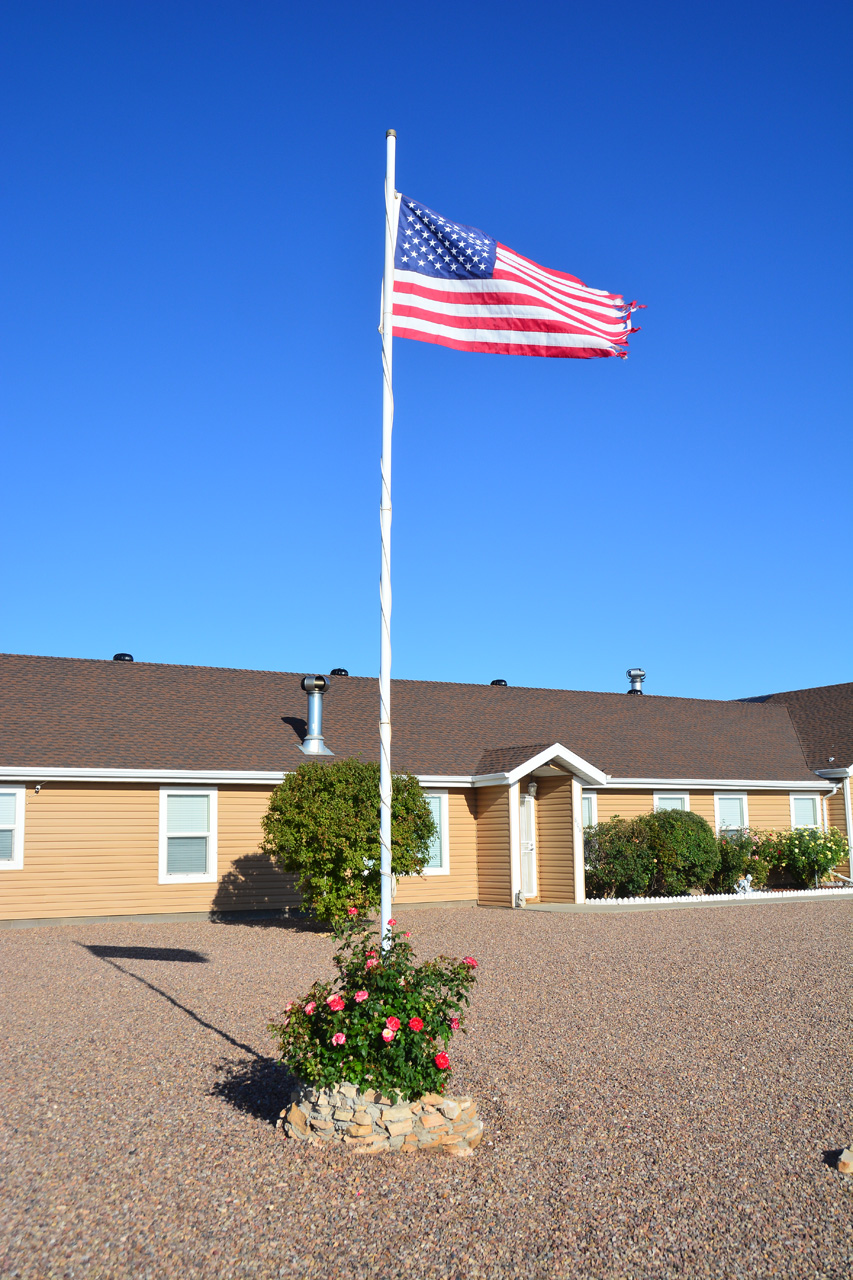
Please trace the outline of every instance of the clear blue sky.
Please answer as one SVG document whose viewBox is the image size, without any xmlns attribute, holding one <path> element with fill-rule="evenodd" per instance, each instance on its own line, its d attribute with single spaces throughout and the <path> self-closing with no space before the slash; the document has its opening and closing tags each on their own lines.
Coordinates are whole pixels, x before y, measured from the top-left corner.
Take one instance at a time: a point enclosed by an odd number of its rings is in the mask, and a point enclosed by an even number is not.
<svg viewBox="0 0 853 1280">
<path fill-rule="evenodd" d="M 475 4 L 400 4 L 11 0 L 0 14 L 5 131 L 2 301 L 5 593 L 0 649 L 97 658 L 125 649 L 141 660 L 370 675 L 378 670 L 378 520 L 381 381 L 377 327 L 382 263 L 384 130 L 398 130 L 398 188 L 454 219 L 481 227 L 526 256 L 647 304 L 628 360 L 571 361 L 465 354 L 405 340 L 395 343 L 394 674 L 400 677 L 624 690 L 626 666 L 647 668 L 646 692 L 725 698 L 850 679 L 851 634 L 850 231 L 850 8 L 844 3 Z"/>
</svg>

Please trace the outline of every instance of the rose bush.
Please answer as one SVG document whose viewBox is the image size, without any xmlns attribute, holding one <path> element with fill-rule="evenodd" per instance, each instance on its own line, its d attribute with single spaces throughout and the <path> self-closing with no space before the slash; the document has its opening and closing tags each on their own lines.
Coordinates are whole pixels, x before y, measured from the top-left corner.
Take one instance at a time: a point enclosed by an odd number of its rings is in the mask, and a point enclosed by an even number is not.
<svg viewBox="0 0 853 1280">
<path fill-rule="evenodd" d="M 320 1089 L 347 1082 L 361 1089 L 373 1088 L 389 1096 L 414 1098 L 428 1092 L 444 1093 L 452 1064 L 446 1050 L 455 1031 L 464 1031 L 464 1017 L 478 962 L 470 956 L 460 960 L 444 956 L 416 965 L 409 935 L 391 929 L 388 948 L 382 952 L 376 932 L 357 916 L 348 916 L 338 932 L 339 946 L 334 958 L 337 976 L 332 982 L 317 982 L 303 998 L 288 1005 L 278 1022 L 269 1024 L 283 1062 L 294 1075 Z"/>
</svg>

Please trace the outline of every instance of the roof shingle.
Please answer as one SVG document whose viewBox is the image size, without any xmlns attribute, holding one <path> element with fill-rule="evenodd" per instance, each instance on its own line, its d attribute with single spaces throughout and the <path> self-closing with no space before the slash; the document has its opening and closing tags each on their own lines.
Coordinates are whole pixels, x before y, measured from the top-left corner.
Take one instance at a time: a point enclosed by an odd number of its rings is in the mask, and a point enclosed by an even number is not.
<svg viewBox="0 0 853 1280">
<path fill-rule="evenodd" d="M 306 759 L 298 749 L 307 707 L 300 674 L 0 654 L 0 715 L 3 721 L 0 766 L 240 770 L 291 770 Z M 615 777 L 793 780 L 813 779 L 785 705 L 543 689 L 402 680 L 393 683 L 393 768 L 428 775 L 467 775 L 481 770 L 485 754 L 530 743 L 563 746 Z M 335 755 L 378 759 L 378 685 L 372 678 L 334 677 L 324 701 L 324 734 Z"/>
</svg>

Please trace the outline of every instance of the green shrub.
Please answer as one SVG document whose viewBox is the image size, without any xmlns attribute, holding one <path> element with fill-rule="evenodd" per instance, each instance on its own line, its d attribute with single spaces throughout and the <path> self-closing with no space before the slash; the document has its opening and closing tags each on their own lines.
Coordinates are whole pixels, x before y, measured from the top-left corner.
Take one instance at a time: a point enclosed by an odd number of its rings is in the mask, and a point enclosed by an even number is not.
<svg viewBox="0 0 853 1280">
<path fill-rule="evenodd" d="M 834 867 L 845 860 L 848 855 L 848 843 L 837 828 L 831 828 L 826 832 L 809 828 L 798 828 L 777 837 L 781 846 L 778 864 L 805 887 L 819 881 Z"/>
<path fill-rule="evenodd" d="M 379 764 L 350 758 L 328 763 L 317 761 L 303 763 L 274 790 L 262 824 L 265 836 L 263 850 L 287 872 L 295 874 L 305 902 L 322 921 L 341 921 L 350 905 L 363 914 L 380 906 Z M 415 776 L 404 773 L 393 777 L 392 810 L 392 872 L 396 875 L 420 874 L 428 861 L 430 844 L 437 831 L 428 803 Z"/>
<path fill-rule="evenodd" d="M 618 816 L 585 829 L 585 862 L 587 895 L 594 898 L 642 896 L 647 892 L 653 869 L 653 857 L 634 819 L 624 819 Z"/>
<path fill-rule="evenodd" d="M 771 868 L 776 863 L 775 838 L 768 840 L 769 833 L 755 832 L 745 829 L 741 831 L 722 832 L 718 838 L 717 843 L 720 856 L 720 865 L 710 882 L 709 891 L 713 893 L 732 893 L 740 879 L 748 874 L 752 876 L 752 888 L 757 889 L 765 885 Z"/>
<path fill-rule="evenodd" d="M 411 1099 L 428 1092 L 443 1093 L 452 1068 L 446 1049 L 455 1031 L 464 1031 L 464 1010 L 478 963 L 470 956 L 460 960 L 443 956 L 416 966 L 408 934 L 392 929 L 388 948 L 382 951 L 377 934 L 361 923 L 352 907 L 348 924 L 339 930 L 340 946 L 333 960 L 339 976 L 331 982 L 316 982 L 305 997 L 288 1005 L 278 1022 L 268 1026 L 279 1045 L 282 1062 L 299 1078 L 320 1089 L 344 1082 Z"/>
<path fill-rule="evenodd" d="M 653 867 L 648 890 L 651 895 L 670 896 L 683 894 L 694 888 L 704 888 L 711 880 L 720 865 L 720 856 L 713 830 L 704 818 L 690 811 L 664 809 L 636 818 L 637 829 L 645 840 L 653 859 Z"/>
</svg>

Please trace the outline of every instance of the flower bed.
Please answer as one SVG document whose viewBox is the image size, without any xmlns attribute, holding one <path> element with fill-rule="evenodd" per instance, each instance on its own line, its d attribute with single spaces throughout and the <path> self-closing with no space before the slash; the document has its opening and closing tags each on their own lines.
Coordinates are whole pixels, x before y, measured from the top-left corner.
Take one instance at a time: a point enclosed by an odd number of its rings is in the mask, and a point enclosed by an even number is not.
<svg viewBox="0 0 853 1280">
<path fill-rule="evenodd" d="M 458 1157 L 470 1157 L 482 1138 L 483 1124 L 477 1115 L 477 1106 L 470 1096 L 452 1098 L 431 1092 L 411 1101 L 400 1099 L 396 1103 L 388 1096 L 372 1089 L 360 1090 L 347 1082 L 330 1088 L 318 1089 L 306 1084 L 298 1085 L 291 1094 L 290 1105 L 282 1111 L 277 1127 L 284 1137 L 316 1146 L 338 1141 L 362 1153 L 398 1151 L 408 1154 L 429 1149 Z"/>
<path fill-rule="evenodd" d="M 681 903 L 698 904 L 706 903 L 772 901 L 782 898 L 813 899 L 844 895 L 849 896 L 852 890 L 849 886 L 825 885 L 817 889 L 773 890 L 751 890 L 746 893 L 722 893 L 663 896 L 648 896 L 640 895 L 625 897 L 587 898 L 584 905 L 605 908 L 617 905 L 654 903 L 667 904 L 677 904 Z"/>
</svg>

